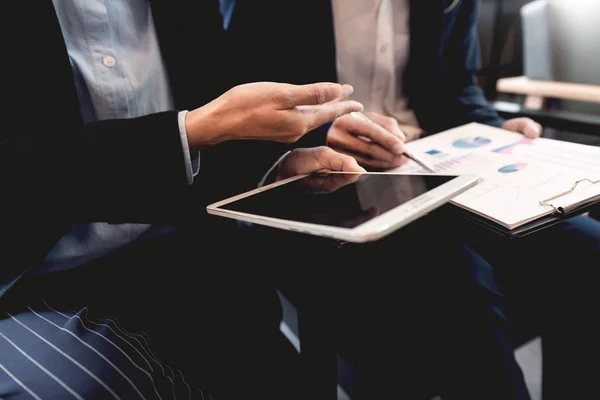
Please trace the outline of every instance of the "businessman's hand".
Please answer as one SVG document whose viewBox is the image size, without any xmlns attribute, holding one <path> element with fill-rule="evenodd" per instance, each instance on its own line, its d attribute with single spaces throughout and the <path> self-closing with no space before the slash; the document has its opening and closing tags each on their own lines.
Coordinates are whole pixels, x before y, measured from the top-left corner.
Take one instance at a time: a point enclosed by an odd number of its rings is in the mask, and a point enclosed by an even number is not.
<svg viewBox="0 0 600 400">
<path fill-rule="evenodd" d="M 357 162 L 354 158 L 337 152 L 325 146 L 313 148 L 294 149 L 278 166 L 276 181 L 294 176 L 313 173 L 313 172 L 326 171 L 361 172 L 366 172 Z"/>
<path fill-rule="evenodd" d="M 351 86 L 328 83 L 319 83 L 307 85 L 296 85 L 268 82 L 260 82 L 236 86 L 210 103 L 187 114 L 185 123 L 190 151 L 200 150 L 228 140 L 249 139 L 293 143 L 306 133 L 322 125 L 350 112 L 362 110 L 362 104 L 345 99 L 353 90 Z"/>
<path fill-rule="evenodd" d="M 317 173 L 309 176 L 301 181 L 303 189 L 307 192 L 315 194 L 316 193 L 331 193 L 336 191 L 342 187 L 350 184 L 356 182 L 361 175 L 352 173 L 344 173 L 322 174 Z"/>
<path fill-rule="evenodd" d="M 528 118 L 517 118 L 508 120 L 500 127 L 503 129 L 523 134 L 524 135 L 529 138 L 538 138 L 542 133 L 543 128 L 540 124 Z"/>
<path fill-rule="evenodd" d="M 368 121 L 349 114 L 336 119 L 329 130 L 327 138 L 327 145 L 337 151 L 354 157 L 362 166 L 380 169 L 388 169 L 397 167 L 407 160 L 402 156 L 404 148 L 405 135 L 400 128 L 396 120 L 376 113 L 367 113 Z"/>
</svg>

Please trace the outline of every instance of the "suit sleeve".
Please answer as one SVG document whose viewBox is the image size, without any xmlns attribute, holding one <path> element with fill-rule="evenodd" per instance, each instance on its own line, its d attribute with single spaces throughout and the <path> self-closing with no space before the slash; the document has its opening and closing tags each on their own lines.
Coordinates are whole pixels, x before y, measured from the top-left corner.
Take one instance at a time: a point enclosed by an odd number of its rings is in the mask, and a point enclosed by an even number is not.
<svg viewBox="0 0 600 400">
<path fill-rule="evenodd" d="M 79 129 L 63 131 L 49 128 L 24 129 L 28 121 L 15 121 L 6 115 L 0 115 L 0 182 L 3 207 L 13 207 L 20 210 L 28 209 L 41 215 L 52 215 L 74 222 L 141 222 L 154 223 L 179 221 L 189 210 L 191 188 L 188 184 L 178 123 L 178 112 L 172 111 L 133 119 L 101 121 L 85 125 Z"/>
<path fill-rule="evenodd" d="M 471 122 L 476 122 L 499 127 L 504 121 L 489 104 L 477 82 L 476 74 L 481 67 L 479 43 L 477 28 L 477 21 L 479 10 L 478 0 L 462 0 L 459 6 L 452 12 L 456 14 L 454 21 L 454 25 L 444 53 L 444 81 L 447 85 L 445 102 L 448 113 L 451 117 L 454 126 L 460 125 Z M 452 16 L 448 16 L 451 21 Z"/>
</svg>

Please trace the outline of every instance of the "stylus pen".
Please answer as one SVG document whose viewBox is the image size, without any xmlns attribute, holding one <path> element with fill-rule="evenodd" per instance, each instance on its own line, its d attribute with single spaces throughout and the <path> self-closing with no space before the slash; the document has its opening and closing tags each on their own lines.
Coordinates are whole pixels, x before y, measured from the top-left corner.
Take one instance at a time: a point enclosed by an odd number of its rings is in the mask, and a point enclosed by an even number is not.
<svg viewBox="0 0 600 400">
<path fill-rule="evenodd" d="M 411 159 L 417 163 L 422 167 L 430 172 L 434 173 L 437 171 L 427 163 L 410 151 L 409 149 L 405 148 L 403 155 L 408 158 Z M 369 122 L 374 123 L 374 122 L 362 113 L 358 112 L 352 112 L 351 115 Z"/>
</svg>

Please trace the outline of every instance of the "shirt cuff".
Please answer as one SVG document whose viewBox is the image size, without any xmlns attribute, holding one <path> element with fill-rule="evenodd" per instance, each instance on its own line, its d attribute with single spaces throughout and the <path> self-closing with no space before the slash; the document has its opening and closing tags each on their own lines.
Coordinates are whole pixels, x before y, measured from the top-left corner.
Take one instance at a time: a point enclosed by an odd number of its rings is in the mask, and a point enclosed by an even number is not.
<svg viewBox="0 0 600 400">
<path fill-rule="evenodd" d="M 280 163 L 292 152 L 288 151 L 280 157 L 271 167 L 263 177 L 260 182 L 259 181 L 258 187 L 260 187 L 264 186 L 266 182 L 269 177 Z"/>
<path fill-rule="evenodd" d="M 185 166 L 187 179 L 190 186 L 194 181 L 194 177 L 198 174 L 200 167 L 200 152 L 195 152 L 192 154 L 190 153 L 186 129 L 185 124 L 185 119 L 187 112 L 189 111 L 186 110 L 179 112 L 178 117 L 179 130 L 181 139 Z"/>
</svg>

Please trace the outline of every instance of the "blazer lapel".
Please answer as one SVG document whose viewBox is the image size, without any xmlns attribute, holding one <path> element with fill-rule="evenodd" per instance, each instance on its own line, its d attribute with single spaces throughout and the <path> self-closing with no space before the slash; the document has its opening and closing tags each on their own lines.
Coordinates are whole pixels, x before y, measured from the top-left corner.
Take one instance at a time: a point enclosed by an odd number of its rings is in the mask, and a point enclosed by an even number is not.
<svg viewBox="0 0 600 400">
<path fill-rule="evenodd" d="M 431 63 L 439 64 L 444 21 L 444 6 L 447 0 L 411 0 L 410 5 L 411 61 L 418 65 L 418 69 L 427 68 L 438 68 Z M 421 73 L 422 77 L 427 75 Z"/>
<path fill-rule="evenodd" d="M 428 111 L 434 110 L 440 101 L 443 85 L 441 58 L 442 35 L 444 31 L 445 19 L 444 12 L 446 0 L 410 0 L 410 29 L 411 39 L 410 58 L 405 75 L 405 90 L 411 102 L 411 107 L 415 110 L 420 123 L 425 130 L 433 130 L 436 128 L 429 125 Z"/>
</svg>

